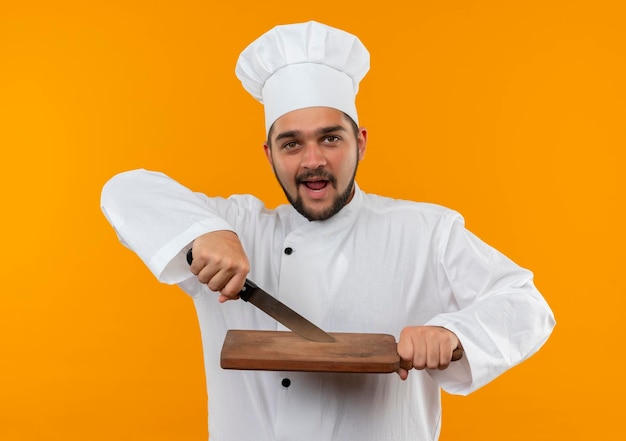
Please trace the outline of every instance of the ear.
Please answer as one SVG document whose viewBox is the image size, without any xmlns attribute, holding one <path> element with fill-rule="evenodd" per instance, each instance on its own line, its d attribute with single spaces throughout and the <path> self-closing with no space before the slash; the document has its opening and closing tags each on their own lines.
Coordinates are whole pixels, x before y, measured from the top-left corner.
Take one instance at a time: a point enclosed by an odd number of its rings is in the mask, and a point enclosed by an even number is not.
<svg viewBox="0 0 626 441">
<path fill-rule="evenodd" d="M 271 154 L 271 147 L 266 143 L 264 143 L 263 148 L 264 146 L 264 151 L 267 159 L 270 165 L 273 166 L 273 162 Z"/>
<path fill-rule="evenodd" d="M 366 128 L 362 127 L 360 129 L 359 127 L 359 132 L 357 138 L 357 143 L 359 155 L 359 160 L 365 159 L 364 158 L 366 149 L 367 139 L 367 132 Z"/>
</svg>

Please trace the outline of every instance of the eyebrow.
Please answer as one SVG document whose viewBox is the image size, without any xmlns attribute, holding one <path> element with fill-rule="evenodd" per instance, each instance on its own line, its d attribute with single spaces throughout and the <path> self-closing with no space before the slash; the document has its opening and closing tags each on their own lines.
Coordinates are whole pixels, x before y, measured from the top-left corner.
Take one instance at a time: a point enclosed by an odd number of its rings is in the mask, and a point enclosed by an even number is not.
<svg viewBox="0 0 626 441">
<path fill-rule="evenodd" d="M 347 130 L 346 128 L 340 125 L 331 126 L 319 128 L 315 132 L 316 135 L 321 135 L 339 131 L 346 132 Z M 276 136 L 275 141 L 278 141 L 282 139 L 289 138 L 294 138 L 302 135 L 302 131 L 296 130 L 291 130 L 293 131 L 288 131 L 280 133 Z"/>
</svg>

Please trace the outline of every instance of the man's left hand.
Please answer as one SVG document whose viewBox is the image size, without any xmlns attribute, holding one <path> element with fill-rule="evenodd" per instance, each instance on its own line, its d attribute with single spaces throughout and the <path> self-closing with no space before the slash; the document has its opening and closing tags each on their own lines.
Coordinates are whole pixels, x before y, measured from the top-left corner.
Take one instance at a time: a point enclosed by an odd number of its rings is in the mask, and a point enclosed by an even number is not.
<svg viewBox="0 0 626 441">
<path fill-rule="evenodd" d="M 437 369 L 442 370 L 447 368 L 451 362 L 462 357 L 462 349 L 461 344 L 456 334 L 442 327 L 432 326 L 414 326 L 410 327 L 405 327 L 401 332 L 397 347 L 398 353 L 401 359 L 398 374 L 403 381 L 408 377 L 408 371 L 412 369 Z"/>
</svg>

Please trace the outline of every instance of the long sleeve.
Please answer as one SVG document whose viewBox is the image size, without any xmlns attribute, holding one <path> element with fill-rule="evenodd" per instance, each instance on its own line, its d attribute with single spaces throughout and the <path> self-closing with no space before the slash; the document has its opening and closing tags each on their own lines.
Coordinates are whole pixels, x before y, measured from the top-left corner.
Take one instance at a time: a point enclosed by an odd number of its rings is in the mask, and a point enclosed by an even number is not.
<svg viewBox="0 0 626 441">
<path fill-rule="evenodd" d="M 105 216 L 115 230 L 121 242 L 135 252 L 157 278 L 162 282 L 170 284 L 178 283 L 192 276 L 185 261 L 184 256 L 189 245 L 195 238 L 207 232 L 221 230 L 233 230 L 232 226 L 216 213 L 214 205 L 219 203 L 219 199 L 210 199 L 203 195 L 195 193 L 163 174 L 144 170 L 133 170 L 116 175 L 107 182 L 103 188 L 101 196 L 101 207 Z"/>
<path fill-rule="evenodd" d="M 553 313 L 533 283 L 533 273 L 518 266 L 498 251 L 490 247 L 464 228 L 462 222 L 456 221 L 451 224 L 448 239 L 440 254 L 439 268 L 442 292 L 450 292 L 449 302 L 454 304 L 451 312 L 438 315 L 429 321 L 429 325 L 442 326 L 454 332 L 462 342 L 465 352 L 465 359 L 456 366 L 452 365 L 447 371 L 434 372 L 430 373 L 446 391 L 459 394 L 466 394 L 481 387 L 508 369 L 518 364 L 536 352 L 547 340 L 555 324 Z"/>
</svg>

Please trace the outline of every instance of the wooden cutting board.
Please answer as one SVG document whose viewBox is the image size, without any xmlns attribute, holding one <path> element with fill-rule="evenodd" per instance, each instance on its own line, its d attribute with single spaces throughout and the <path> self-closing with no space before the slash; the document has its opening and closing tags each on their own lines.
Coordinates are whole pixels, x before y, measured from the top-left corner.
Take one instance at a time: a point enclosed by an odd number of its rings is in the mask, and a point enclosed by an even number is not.
<svg viewBox="0 0 626 441">
<path fill-rule="evenodd" d="M 395 340 L 392 335 L 384 334 L 350 333 L 329 333 L 335 338 L 336 342 L 314 342 L 303 338 L 291 332 L 275 331 L 229 330 L 224 341 L 221 354 L 221 367 L 225 369 L 289 371 L 368 373 L 390 373 L 398 370 L 400 361 Z"/>
</svg>

